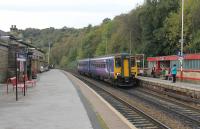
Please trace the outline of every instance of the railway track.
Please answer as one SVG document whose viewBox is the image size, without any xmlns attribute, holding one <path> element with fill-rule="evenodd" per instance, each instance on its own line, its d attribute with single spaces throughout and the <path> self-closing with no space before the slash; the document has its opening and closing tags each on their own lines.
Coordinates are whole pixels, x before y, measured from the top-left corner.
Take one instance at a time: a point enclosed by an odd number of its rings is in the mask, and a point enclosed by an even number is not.
<svg viewBox="0 0 200 129">
<path fill-rule="evenodd" d="M 192 128 L 199 129 L 200 129 L 200 110 L 196 108 L 194 108 L 190 106 L 188 106 L 180 102 L 172 100 L 168 98 L 164 97 L 161 96 L 163 95 L 157 95 L 150 93 L 152 92 L 147 92 L 147 91 L 136 88 L 137 89 L 127 90 L 121 90 L 124 92 L 145 102 L 157 107 L 158 108 L 165 111 L 166 112 L 179 117 L 184 123 Z M 106 86 L 108 85 L 102 82 L 102 85 Z M 126 114 L 126 112 L 121 112 L 123 115 Z M 130 122 L 132 121 L 130 119 L 126 117 Z M 127 109 L 127 114 L 129 114 L 128 111 Z M 93 82 L 92 85 L 95 85 Z M 83 78 L 80 79 L 83 80 Z M 133 124 L 135 125 L 134 122 Z"/>
<path fill-rule="evenodd" d="M 88 81 L 88 79 L 84 77 L 73 74 L 73 75 L 82 80 L 86 83 L 94 90 L 100 95 L 109 103 L 117 110 L 128 120 L 136 127 L 142 129 L 150 128 L 153 129 L 169 129 L 169 127 L 168 127 L 162 123 L 153 118 L 145 113 L 139 109 L 135 107 L 136 106 L 130 104 L 118 96 L 108 91 L 102 87 L 100 87 L 96 85 L 90 81 Z"/>
<path fill-rule="evenodd" d="M 200 129 L 200 110 L 191 107 L 183 104 L 176 101 L 173 101 L 169 99 L 163 97 L 157 96 L 159 95 L 152 94 L 143 90 L 132 90 L 130 91 L 123 91 L 133 96 L 139 98 L 139 99 L 151 104 L 160 108 L 167 112 L 169 112 L 177 115 L 186 123 L 193 128 L 195 128 Z"/>
</svg>

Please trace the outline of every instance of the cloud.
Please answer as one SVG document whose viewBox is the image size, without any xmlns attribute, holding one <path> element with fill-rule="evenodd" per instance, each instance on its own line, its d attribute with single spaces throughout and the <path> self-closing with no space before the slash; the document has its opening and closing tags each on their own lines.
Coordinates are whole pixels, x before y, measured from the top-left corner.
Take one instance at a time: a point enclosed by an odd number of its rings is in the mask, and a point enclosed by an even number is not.
<svg viewBox="0 0 200 129">
<path fill-rule="evenodd" d="M 130 9 L 130 7 L 128 8 L 124 5 L 119 6 L 115 4 L 110 4 L 102 5 L 102 6 L 94 4 L 91 4 L 86 6 L 80 5 L 68 5 L 50 6 L 33 5 L 21 6 L 10 6 L 8 7 L 0 5 L 0 10 L 3 11 L 8 11 L 25 12 L 72 12 L 70 11 L 77 12 L 111 12 L 120 10 L 124 9 L 126 10 Z M 102 7 L 103 5 L 103 9 Z"/>
<path fill-rule="evenodd" d="M 129 9 L 134 7 L 136 3 L 138 3 L 142 0 L 134 0 L 136 1 L 128 0 L 84 0 L 40 0 L 19 0 L 15 1 L 11 0 L 5 0 L 7 1 L 2 1 L 0 5 L 0 10 L 5 11 L 17 11 L 24 12 L 22 11 L 31 12 L 41 12 L 66 11 L 77 11 L 75 12 L 82 11 L 94 11 L 96 12 L 101 11 L 105 11 L 103 12 L 109 11 L 125 9 Z"/>
<path fill-rule="evenodd" d="M 2 19 L 0 23 L 0 28 L 2 28 L 6 30 L 8 30 L 11 25 L 17 25 L 18 28 L 23 29 L 30 27 L 35 28 L 41 28 L 39 29 L 51 27 L 61 28 L 64 26 L 79 28 L 86 26 L 89 24 L 96 25 L 100 24 L 105 17 L 106 16 L 107 16 L 111 18 L 114 16 L 113 13 L 97 13 L 99 14 L 95 13 L 75 12 L 59 12 L 61 13 L 53 12 L 42 12 L 44 13 L 33 12 L 25 13 L 27 12 L 22 13 L 21 11 L 20 15 L 16 12 L 5 12 L 6 15 L 1 15 Z"/>
<path fill-rule="evenodd" d="M 23 29 L 28 27 L 43 28 L 51 27 L 60 28 L 64 26 L 80 28 L 89 25 L 87 24 L 97 25 L 101 23 L 103 19 L 108 17 L 111 18 L 122 13 L 127 13 L 136 6 L 136 3 L 140 3 L 144 0 L 5 0 L 1 1 L 0 8 L 0 16 L 1 20 L 0 25 L 0 29 L 6 30 L 8 31 L 11 25 L 17 25 L 18 28 Z"/>
</svg>

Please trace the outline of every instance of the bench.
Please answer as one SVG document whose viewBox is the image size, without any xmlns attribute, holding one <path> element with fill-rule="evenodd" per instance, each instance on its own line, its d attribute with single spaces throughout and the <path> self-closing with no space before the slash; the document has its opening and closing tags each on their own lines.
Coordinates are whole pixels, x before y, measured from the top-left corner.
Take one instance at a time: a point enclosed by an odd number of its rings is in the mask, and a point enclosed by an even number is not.
<svg viewBox="0 0 200 129">
<path fill-rule="evenodd" d="M 7 81 L 7 94 L 8 92 L 8 88 L 9 84 L 12 84 L 13 88 L 13 92 L 16 87 L 16 81 L 17 83 L 16 77 L 11 77 L 13 78 L 9 78 Z M 18 89 L 19 87 L 22 91 L 22 94 L 23 92 L 26 87 L 27 86 L 21 83 L 18 83 L 17 86 Z"/>
<path fill-rule="evenodd" d="M 34 86 L 36 86 L 36 81 L 34 80 L 28 80 L 28 78 L 26 74 L 25 76 L 25 83 L 28 84 L 32 84 L 32 88 Z M 24 77 L 24 76 L 23 75 L 23 77 Z"/>
</svg>

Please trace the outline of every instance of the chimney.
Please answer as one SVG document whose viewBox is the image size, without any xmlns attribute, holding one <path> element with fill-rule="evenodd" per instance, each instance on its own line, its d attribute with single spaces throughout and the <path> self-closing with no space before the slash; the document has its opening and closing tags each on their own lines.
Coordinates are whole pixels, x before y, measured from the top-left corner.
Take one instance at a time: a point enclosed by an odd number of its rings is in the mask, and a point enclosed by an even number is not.
<svg viewBox="0 0 200 129">
<path fill-rule="evenodd" d="M 11 31 L 16 31 L 17 29 L 16 25 L 11 25 L 10 31 L 13 32 Z"/>
</svg>

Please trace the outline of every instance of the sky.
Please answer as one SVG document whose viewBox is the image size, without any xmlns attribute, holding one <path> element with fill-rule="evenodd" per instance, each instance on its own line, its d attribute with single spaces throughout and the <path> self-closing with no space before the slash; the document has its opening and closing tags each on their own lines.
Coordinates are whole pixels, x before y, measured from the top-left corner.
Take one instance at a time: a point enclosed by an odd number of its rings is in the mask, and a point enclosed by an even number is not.
<svg viewBox="0 0 200 129">
<path fill-rule="evenodd" d="M 108 18 L 113 18 L 118 15 L 122 13 L 127 13 L 139 5 L 143 3 L 144 0 L 0 0 L 0 30 L 9 31 L 11 25 L 16 25 L 18 29 L 32 28 L 36 28 L 41 29 L 52 27 L 57 28 L 61 28 L 65 26 L 68 27 L 80 28 L 88 26 L 90 24 L 95 25 L 99 25 L 103 19 Z"/>
</svg>

